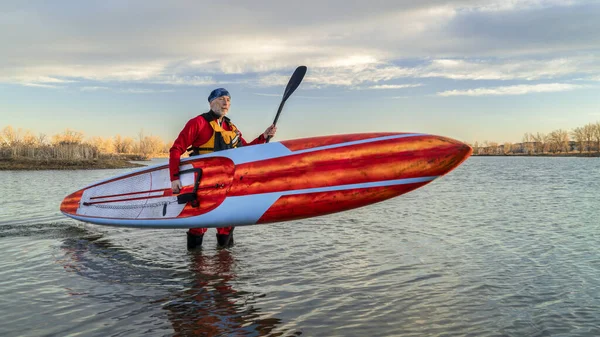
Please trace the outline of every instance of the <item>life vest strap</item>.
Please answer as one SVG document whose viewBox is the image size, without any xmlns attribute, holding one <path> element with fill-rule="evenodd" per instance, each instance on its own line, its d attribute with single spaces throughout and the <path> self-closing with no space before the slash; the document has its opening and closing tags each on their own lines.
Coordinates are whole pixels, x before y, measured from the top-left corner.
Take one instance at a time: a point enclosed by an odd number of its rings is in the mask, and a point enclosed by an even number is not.
<svg viewBox="0 0 600 337">
<path fill-rule="evenodd" d="M 191 147 L 186 150 L 188 153 L 189 151 L 189 156 L 195 156 L 201 154 L 198 152 L 203 151 L 214 151 L 214 149 L 213 148 L 203 147 Z"/>
</svg>

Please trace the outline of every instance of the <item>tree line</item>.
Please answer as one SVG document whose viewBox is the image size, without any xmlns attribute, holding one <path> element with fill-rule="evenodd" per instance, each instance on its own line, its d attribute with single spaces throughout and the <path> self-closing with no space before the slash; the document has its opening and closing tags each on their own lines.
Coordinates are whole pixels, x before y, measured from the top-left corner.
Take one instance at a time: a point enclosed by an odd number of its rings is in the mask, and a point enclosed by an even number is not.
<svg viewBox="0 0 600 337">
<path fill-rule="evenodd" d="M 41 133 L 36 135 L 29 130 L 16 129 L 11 126 L 7 126 L 0 131 L 0 159 L 15 158 L 22 157 L 36 159 L 51 159 L 68 160 L 97 159 L 116 156 L 127 156 L 138 159 L 147 159 L 157 156 L 165 156 L 168 152 L 171 144 L 165 143 L 159 136 L 145 135 L 142 129 L 136 138 L 116 136 L 110 138 L 94 137 L 85 139 L 83 132 L 67 129 L 61 133 L 49 137 Z"/>
<path fill-rule="evenodd" d="M 600 122 L 590 123 L 584 126 L 575 128 L 569 131 L 561 129 L 555 130 L 547 134 L 541 133 L 525 133 L 521 143 L 514 143 L 506 142 L 502 144 L 485 141 L 481 143 L 475 142 L 472 146 L 474 155 L 519 155 L 562 154 L 585 154 L 600 153 Z"/>
</svg>

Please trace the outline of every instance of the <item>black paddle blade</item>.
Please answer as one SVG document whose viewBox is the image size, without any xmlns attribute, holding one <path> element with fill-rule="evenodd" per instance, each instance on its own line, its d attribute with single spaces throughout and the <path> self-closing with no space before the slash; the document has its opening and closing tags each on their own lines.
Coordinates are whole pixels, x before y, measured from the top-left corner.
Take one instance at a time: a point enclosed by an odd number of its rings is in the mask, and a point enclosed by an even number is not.
<svg viewBox="0 0 600 337">
<path fill-rule="evenodd" d="M 307 66 L 298 66 L 292 75 L 287 85 L 281 102 L 274 120 L 273 125 L 276 125 L 280 114 L 284 105 L 286 101 L 291 95 L 298 87 L 302 81 L 305 75 L 307 70 Z M 268 144 L 271 138 L 269 135 L 266 140 Z"/>
<path fill-rule="evenodd" d="M 287 100 L 291 95 L 298 87 L 302 81 L 305 75 L 307 70 L 307 66 L 298 66 L 292 75 L 288 83 L 284 92 L 283 99 L 283 101 Z"/>
</svg>

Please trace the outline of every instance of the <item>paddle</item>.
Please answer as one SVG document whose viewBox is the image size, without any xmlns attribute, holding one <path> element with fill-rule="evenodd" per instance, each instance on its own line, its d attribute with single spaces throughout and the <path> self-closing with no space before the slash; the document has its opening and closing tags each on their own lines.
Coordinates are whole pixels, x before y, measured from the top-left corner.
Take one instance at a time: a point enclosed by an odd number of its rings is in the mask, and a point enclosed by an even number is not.
<svg viewBox="0 0 600 337">
<path fill-rule="evenodd" d="M 283 97 L 278 109 L 276 116 L 272 125 L 276 125 L 277 122 L 283 107 L 286 101 L 291 95 L 298 87 L 302 81 L 304 77 L 307 70 L 307 66 L 298 66 L 292 75 L 288 83 L 284 92 Z M 267 136 L 266 143 L 270 141 L 271 136 Z"/>
</svg>

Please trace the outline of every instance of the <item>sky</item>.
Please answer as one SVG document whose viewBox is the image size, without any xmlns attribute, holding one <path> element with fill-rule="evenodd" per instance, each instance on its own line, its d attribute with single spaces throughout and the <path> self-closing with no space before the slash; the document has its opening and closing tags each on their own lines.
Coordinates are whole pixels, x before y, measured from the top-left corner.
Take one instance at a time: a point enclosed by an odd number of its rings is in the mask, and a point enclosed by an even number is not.
<svg viewBox="0 0 600 337">
<path fill-rule="evenodd" d="M 557 129 L 569 130 L 600 120 L 600 1 L 556 0 L 425 0 L 417 1 L 383 0 L 357 1 L 338 0 L 268 1 L 119 1 L 47 1 L 11 0 L 0 2 L 0 129 L 9 126 L 51 136 L 70 129 L 91 137 L 154 135 L 171 142 L 188 120 L 208 110 L 207 97 L 212 89 L 225 86 L 233 96 L 229 116 L 249 141 L 260 134 L 272 123 L 288 80 L 296 67 L 303 64 L 309 68 L 302 84 L 286 102 L 273 141 L 336 134 L 371 132 L 420 132 L 449 137 L 466 142 L 520 142 L 525 133 L 548 133 Z"/>
</svg>

